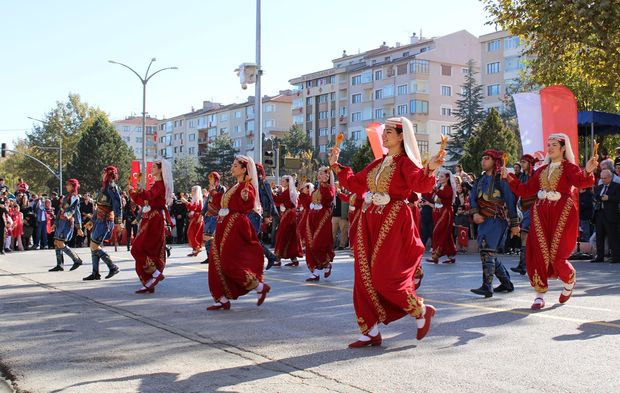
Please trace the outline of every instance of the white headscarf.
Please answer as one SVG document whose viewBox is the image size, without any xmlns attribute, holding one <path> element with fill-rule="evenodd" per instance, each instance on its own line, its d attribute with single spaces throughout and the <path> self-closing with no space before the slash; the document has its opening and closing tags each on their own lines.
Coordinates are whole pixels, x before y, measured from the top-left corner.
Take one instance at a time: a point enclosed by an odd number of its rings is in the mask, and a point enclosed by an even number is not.
<svg viewBox="0 0 620 393">
<path fill-rule="evenodd" d="M 296 188 L 295 181 L 293 177 L 289 175 L 286 175 L 282 177 L 288 181 L 288 187 L 291 203 L 295 206 L 297 206 L 298 198 L 298 192 Z"/>
<path fill-rule="evenodd" d="M 154 162 L 155 165 L 157 162 L 161 163 L 161 173 L 165 188 L 165 195 L 166 203 L 168 206 L 173 203 L 174 197 L 174 186 L 172 172 L 170 163 L 166 159 L 162 159 Z"/>
<path fill-rule="evenodd" d="M 328 172 L 329 180 L 329 184 L 335 187 L 335 177 L 333 172 L 330 168 L 326 166 L 323 166 L 318 169 L 318 172 Z M 335 204 L 336 202 L 336 192 L 334 192 L 334 197 L 332 203 Z"/>
<path fill-rule="evenodd" d="M 571 145 L 570 138 L 564 133 L 554 133 L 548 136 L 548 140 L 554 140 L 563 141 L 566 149 L 565 152 L 565 157 L 568 162 L 575 164 L 575 157 Z M 544 164 L 548 164 L 552 161 L 547 152 L 544 160 Z"/>
<path fill-rule="evenodd" d="M 237 160 L 245 163 L 247 170 L 247 175 L 250 177 L 252 186 L 254 187 L 255 192 L 254 211 L 259 214 L 262 214 L 262 207 L 260 201 L 258 182 L 258 176 L 255 163 L 251 157 L 243 155 L 238 155 L 234 157 Z"/>
<path fill-rule="evenodd" d="M 457 187 L 456 186 L 456 181 L 454 175 L 448 170 L 442 170 L 441 173 L 446 173 L 449 177 L 448 182 L 450 185 L 452 189 L 452 204 L 455 201 L 457 192 L 456 191 Z"/>
<path fill-rule="evenodd" d="M 309 194 L 311 195 L 314 191 L 314 184 L 310 182 L 307 182 L 304 186 L 304 187 L 308 187 L 309 189 Z"/>
<path fill-rule="evenodd" d="M 201 207 L 203 204 L 203 199 L 202 190 L 200 186 L 196 185 L 192 187 L 192 195 L 191 193 L 192 198 L 192 202 L 197 203 L 199 203 Z"/>
<path fill-rule="evenodd" d="M 421 168 L 422 164 L 421 156 L 419 150 L 412 123 L 408 119 L 404 117 L 397 117 L 393 118 L 388 118 L 386 122 L 387 126 L 402 126 L 404 148 L 405 146 L 405 152 L 410 160 L 417 166 Z"/>
</svg>

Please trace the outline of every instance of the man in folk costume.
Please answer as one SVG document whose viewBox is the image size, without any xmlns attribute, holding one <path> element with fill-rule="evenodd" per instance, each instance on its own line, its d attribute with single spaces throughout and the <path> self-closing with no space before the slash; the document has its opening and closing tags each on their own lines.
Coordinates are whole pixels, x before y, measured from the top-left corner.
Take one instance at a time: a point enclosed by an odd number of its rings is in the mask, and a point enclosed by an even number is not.
<svg viewBox="0 0 620 393">
<path fill-rule="evenodd" d="M 73 178 L 66 181 L 66 194 L 59 202 L 59 213 L 55 222 L 54 242 L 55 248 L 57 265 L 48 271 L 54 272 L 63 270 L 64 261 L 63 252 L 67 254 L 72 260 L 73 264 L 70 270 L 75 270 L 83 264 L 81 258 L 70 248 L 66 244 L 73 236 L 74 228 L 77 228 L 77 233 L 82 234 L 81 224 L 82 224 L 80 209 L 79 188 L 79 181 Z"/>
<path fill-rule="evenodd" d="M 501 244 L 509 224 L 511 229 L 510 236 L 518 236 L 519 228 L 519 221 L 516 208 L 516 199 L 505 180 L 501 180 L 500 170 L 503 165 L 503 152 L 492 149 L 483 152 L 481 164 L 484 172 L 474 183 L 470 195 L 471 208 L 470 212 L 473 216 L 474 223 L 478 224 L 478 234 L 477 239 L 482 265 L 482 286 L 471 290 L 473 293 L 484 296 L 485 298 L 492 297 L 494 292 L 512 292 L 514 288 L 507 269 L 497 258 L 497 251 Z M 499 279 L 500 285 L 494 289 L 492 285 L 494 275 Z"/>
<path fill-rule="evenodd" d="M 253 210 L 248 213 L 248 217 L 257 234 L 260 235 L 261 231 L 261 224 L 264 222 L 273 224 L 273 218 L 279 216 L 273 199 L 273 194 L 270 186 L 266 179 L 266 173 L 262 164 L 256 163 L 255 165 L 258 178 L 258 184 L 257 197 L 261 206 L 261 211 L 260 215 L 256 210 Z M 273 266 L 279 266 L 282 264 L 277 259 L 275 255 L 268 247 L 259 235 L 259 240 L 263 251 L 264 257 L 267 258 L 268 263 L 265 269 L 268 270 Z"/>
<path fill-rule="evenodd" d="M 527 236 L 530 226 L 530 210 L 537 198 L 535 195 L 527 198 L 519 198 L 519 202 L 518 207 L 522 214 L 520 229 L 521 247 L 519 257 L 519 262 L 518 266 L 509 268 L 511 271 L 525 275 L 526 273 L 526 266 L 525 257 L 527 240 Z M 534 166 L 538 160 L 538 159 L 529 154 L 524 154 L 521 158 L 520 162 L 521 170 L 518 176 L 521 183 L 526 184 L 534 171 Z"/>
<path fill-rule="evenodd" d="M 109 255 L 103 250 L 102 245 L 104 241 L 109 239 L 112 235 L 113 231 L 118 235 L 121 233 L 122 215 L 121 196 L 120 189 L 116 183 L 118 179 L 118 171 L 116 167 L 112 166 L 107 166 L 103 171 L 102 185 L 96 199 L 97 203 L 97 208 L 91 235 L 91 241 L 90 245 L 92 262 L 92 274 L 82 280 L 98 280 L 101 278 L 99 272 L 99 264 L 100 260 L 104 260 L 109 270 L 109 274 L 104 278 L 108 279 L 114 276 L 120 271 L 117 265 L 113 263 Z"/>
<path fill-rule="evenodd" d="M 355 259 L 355 272 L 353 300 L 358 324 L 361 334 L 357 340 L 348 345 L 352 348 L 381 345 L 382 339 L 379 330 L 379 323 L 388 324 L 407 315 L 416 318 L 417 332 L 416 337 L 419 341 L 426 336 L 436 311 L 433 306 L 425 305 L 422 298 L 416 295 L 416 281 L 415 274 L 424 252 L 424 248 L 415 225 L 413 215 L 405 202 L 412 192 L 431 192 L 435 183 L 435 172 L 442 164 L 446 152 L 442 150 L 425 165 L 422 164 L 412 124 L 407 118 L 388 118 L 383 135 L 383 146 L 389 150 L 387 155 L 374 161 L 356 175 L 352 169 L 338 163 L 339 148 L 334 148 L 329 158 L 332 170 L 336 172 L 341 185 L 353 192 L 365 195 L 352 246 Z"/>
<path fill-rule="evenodd" d="M 578 237 L 579 217 L 572 192 L 574 188 L 588 188 L 594 184 L 594 171 L 598 166 L 598 159 L 595 154 L 587 163 L 584 171 L 576 164 L 569 137 L 563 133 L 550 134 L 547 143 L 547 153 L 543 165 L 537 169 L 527 183 L 523 184 L 513 175 L 502 169 L 502 177 L 507 179 L 510 187 L 517 196 L 528 197 L 536 195 L 537 199 L 531 209 L 531 224 L 526 255 L 526 267 L 530 283 L 537 293 L 531 308 L 537 311 L 545 306 L 544 296 L 548 289 L 548 278 L 559 278 L 564 284 L 559 299 L 560 304 L 567 302 L 573 293 L 576 281 L 576 271 L 567 259 L 574 248 Z"/>
</svg>

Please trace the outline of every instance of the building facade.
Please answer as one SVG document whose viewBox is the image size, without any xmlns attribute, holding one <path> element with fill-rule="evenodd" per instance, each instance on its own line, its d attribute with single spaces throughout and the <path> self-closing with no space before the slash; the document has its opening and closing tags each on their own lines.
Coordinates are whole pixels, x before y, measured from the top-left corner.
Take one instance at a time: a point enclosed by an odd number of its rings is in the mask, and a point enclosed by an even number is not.
<svg viewBox="0 0 620 393">
<path fill-rule="evenodd" d="M 142 121 L 142 116 L 129 116 L 124 119 L 111 122 L 122 138 L 133 151 L 135 155 L 136 159 L 142 159 L 143 142 Z M 147 139 L 146 144 L 146 157 L 148 161 L 154 159 L 157 154 L 157 131 L 159 120 L 146 116 L 146 135 Z"/>
<path fill-rule="evenodd" d="M 525 58 L 523 54 L 525 48 L 518 36 L 514 36 L 506 31 L 500 31 L 480 36 L 481 54 L 481 83 L 483 86 L 483 107 L 486 109 L 495 108 L 500 112 L 504 112 L 504 100 L 518 84 L 518 81 L 521 71 L 525 69 Z"/>
<path fill-rule="evenodd" d="M 322 158 L 326 158 L 329 147 L 333 145 L 336 133 L 341 132 L 361 145 L 366 139 L 366 126 L 372 122 L 384 122 L 388 117 L 403 116 L 411 120 L 415 129 L 421 154 L 427 156 L 437 151 L 441 134 L 449 135 L 456 120 L 453 113 L 467 69 L 467 62 L 471 59 L 480 64 L 480 43 L 477 37 L 464 30 L 440 37 L 427 39 L 413 36 L 407 45 L 396 44 L 393 48 L 383 44 L 378 48 L 354 55 L 343 53 L 342 57 L 333 60 L 332 68 L 290 79 L 296 93 L 292 105 L 293 123 L 303 126 Z"/>
</svg>

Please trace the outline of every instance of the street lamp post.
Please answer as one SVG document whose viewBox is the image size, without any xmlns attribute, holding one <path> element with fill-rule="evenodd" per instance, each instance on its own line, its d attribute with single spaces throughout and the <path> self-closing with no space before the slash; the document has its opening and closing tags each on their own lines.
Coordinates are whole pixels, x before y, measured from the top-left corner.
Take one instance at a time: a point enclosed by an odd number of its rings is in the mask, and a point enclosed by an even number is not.
<svg viewBox="0 0 620 393">
<path fill-rule="evenodd" d="M 261 0 L 256 0 L 256 68 L 255 101 L 254 118 L 255 138 L 254 149 L 257 163 L 261 161 L 262 149 L 262 107 L 261 84 L 261 77 L 262 73 L 261 64 Z"/>
<path fill-rule="evenodd" d="M 59 137 L 59 147 L 38 147 L 44 149 L 48 149 L 59 150 L 59 168 L 58 172 L 59 184 L 59 195 L 63 195 L 63 183 L 62 164 L 63 138 L 62 133 Z M 48 122 L 43 120 L 38 119 L 31 117 L 27 117 L 29 119 L 40 122 L 45 125 L 48 125 Z"/>
<path fill-rule="evenodd" d="M 144 175 L 142 178 L 142 186 L 144 187 L 146 183 L 146 166 L 147 168 L 146 158 L 146 86 L 149 80 L 155 75 L 165 70 L 175 70 L 179 68 L 175 66 L 162 68 L 149 75 L 149 72 L 152 65 L 156 58 L 152 58 L 143 77 L 132 68 L 125 64 L 112 60 L 108 60 L 109 63 L 123 66 L 133 72 L 140 80 L 143 86 L 142 115 L 142 171 Z"/>
</svg>

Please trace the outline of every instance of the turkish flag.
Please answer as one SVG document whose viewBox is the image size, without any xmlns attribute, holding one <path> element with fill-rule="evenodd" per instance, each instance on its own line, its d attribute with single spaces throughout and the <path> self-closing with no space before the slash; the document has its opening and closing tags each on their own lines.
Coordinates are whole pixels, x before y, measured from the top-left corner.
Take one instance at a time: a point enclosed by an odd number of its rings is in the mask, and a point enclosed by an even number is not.
<svg viewBox="0 0 620 393">
<path fill-rule="evenodd" d="M 467 227 L 461 226 L 457 226 L 458 234 L 458 244 L 461 246 L 466 247 L 468 246 L 469 234 L 469 230 Z"/>
<path fill-rule="evenodd" d="M 384 124 L 373 122 L 366 127 L 366 131 L 373 154 L 376 159 L 383 157 L 384 154 L 387 154 L 387 149 L 383 147 L 382 142 L 382 136 L 384 128 Z"/>
<path fill-rule="evenodd" d="M 136 160 L 134 160 L 133 162 L 132 160 L 131 170 L 130 183 L 133 188 L 137 187 L 139 182 L 138 179 L 140 171 L 140 161 Z"/>
</svg>

